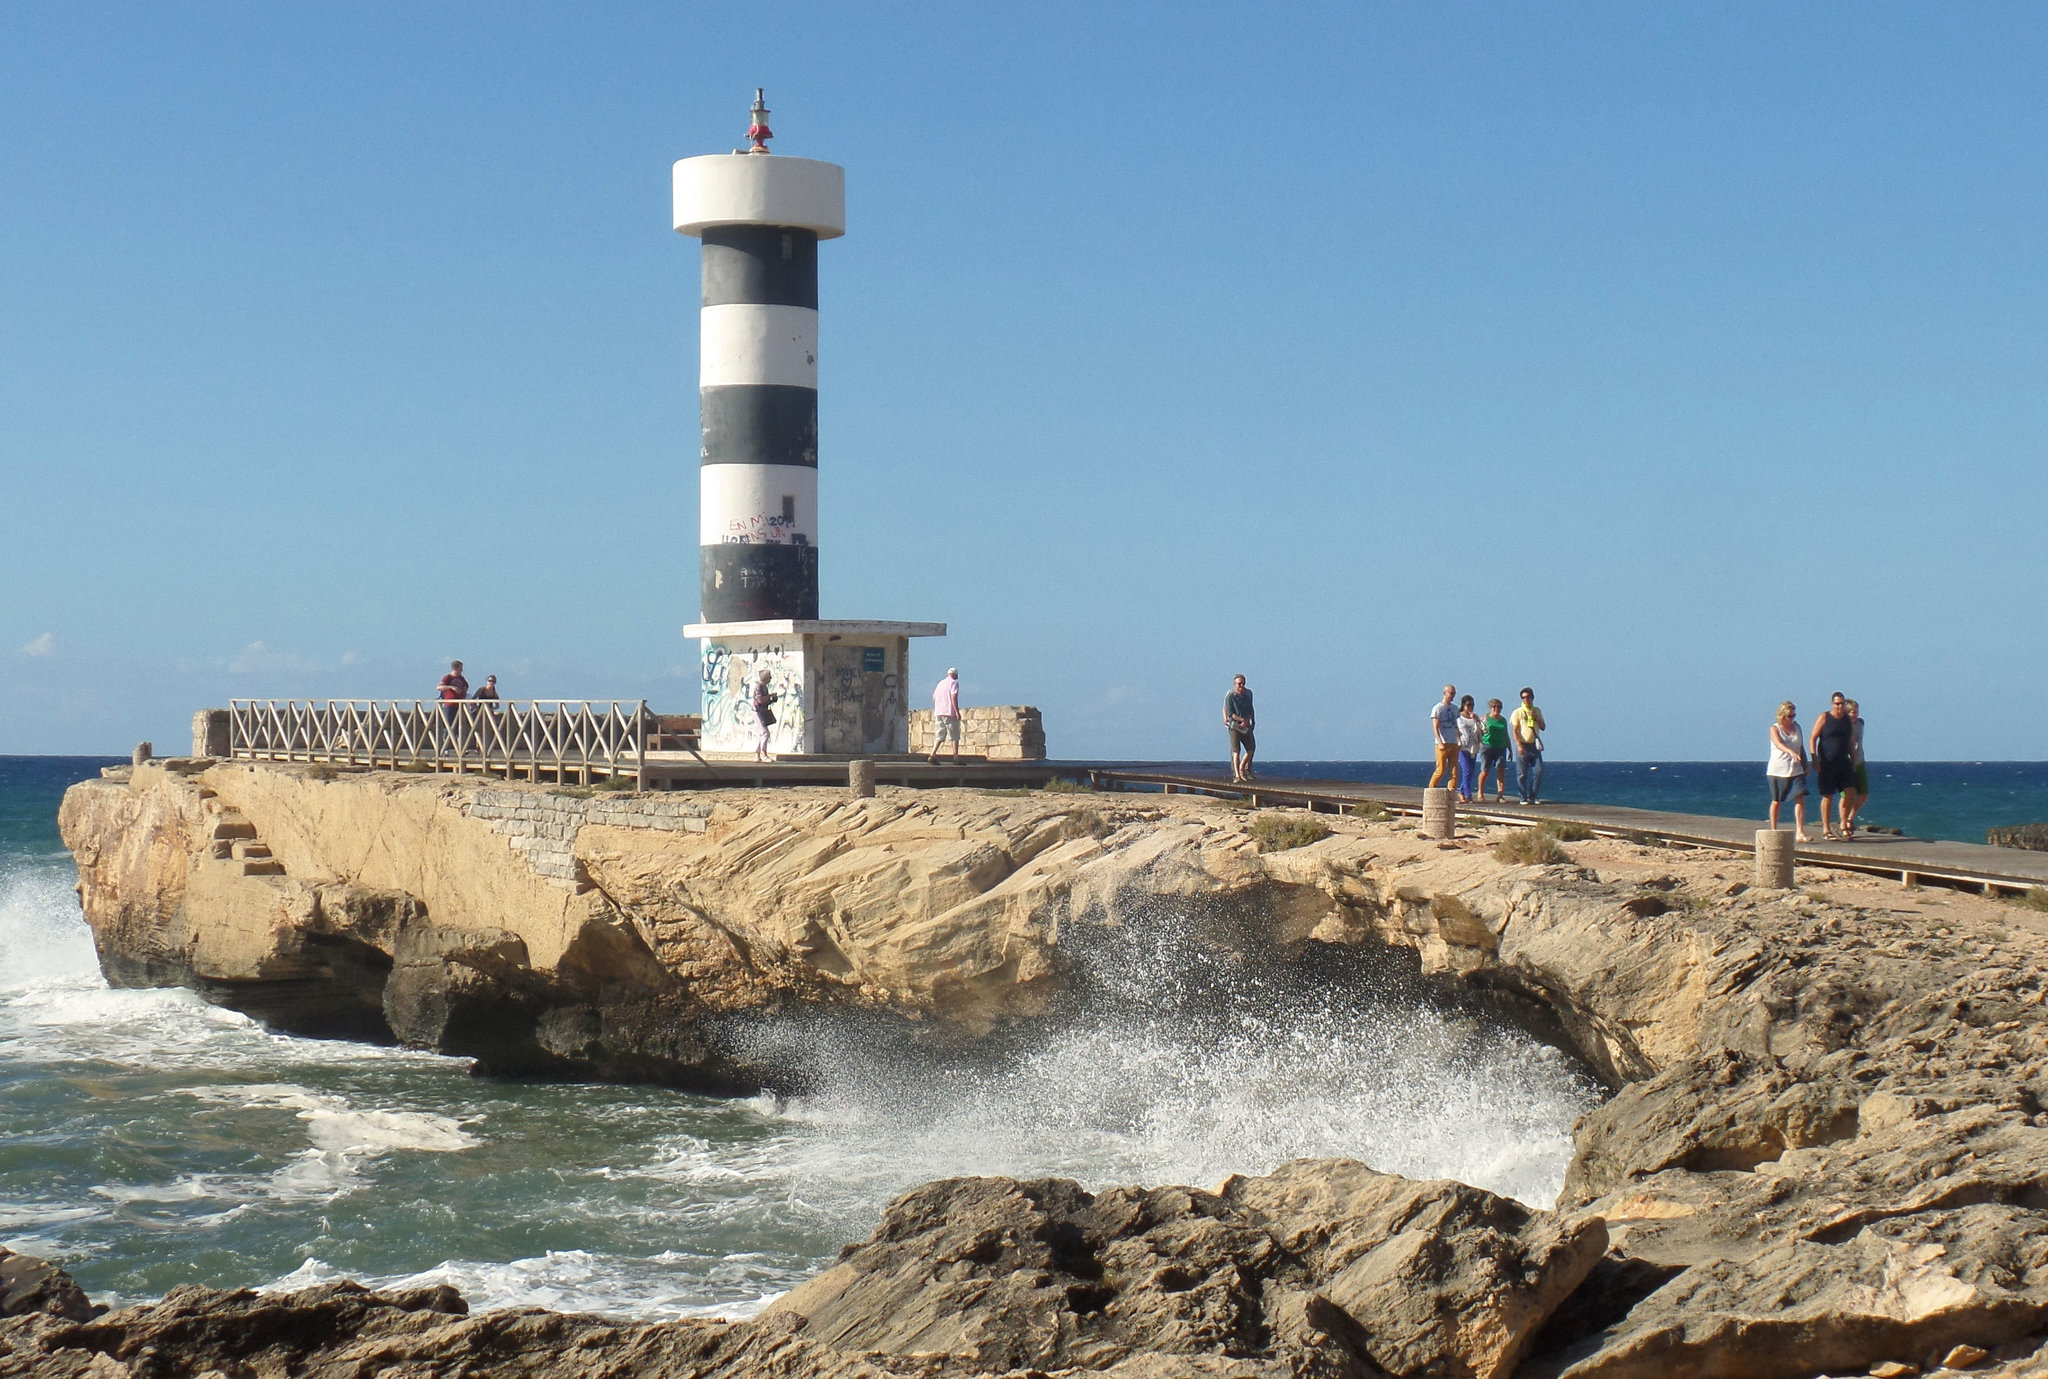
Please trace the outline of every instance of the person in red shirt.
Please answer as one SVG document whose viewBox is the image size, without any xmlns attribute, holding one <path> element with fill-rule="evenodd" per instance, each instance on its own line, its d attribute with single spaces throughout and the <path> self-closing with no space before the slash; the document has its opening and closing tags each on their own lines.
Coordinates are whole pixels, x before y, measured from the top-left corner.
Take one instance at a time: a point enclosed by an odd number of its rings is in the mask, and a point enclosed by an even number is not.
<svg viewBox="0 0 2048 1379">
<path fill-rule="evenodd" d="M 452 741 L 452 737 L 460 710 L 455 707 L 456 703 L 468 699 L 469 685 L 463 673 L 463 663 L 459 660 L 451 662 L 451 671 L 441 678 L 438 685 L 438 697 L 441 702 L 444 720 Z"/>
</svg>

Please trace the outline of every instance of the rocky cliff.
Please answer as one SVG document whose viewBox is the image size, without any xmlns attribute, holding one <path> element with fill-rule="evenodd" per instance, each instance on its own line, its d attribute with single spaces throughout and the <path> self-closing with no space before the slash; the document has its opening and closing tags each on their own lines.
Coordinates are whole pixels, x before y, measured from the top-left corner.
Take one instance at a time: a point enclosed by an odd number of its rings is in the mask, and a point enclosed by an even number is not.
<svg viewBox="0 0 2048 1379">
<path fill-rule="evenodd" d="M 385 1337 L 394 1373 L 541 1372 L 563 1345 L 586 1348 L 589 1373 L 981 1374 L 1006 1372 L 1569 1376 L 1903 1374 L 1947 1365 L 2048 1374 L 2048 1044 L 2042 914 L 2013 904 L 1801 870 L 1801 893 L 1748 890 L 1746 859 L 1597 840 L 1573 845 L 1569 863 L 1532 868 L 1495 861 L 1485 836 L 1440 846 L 1395 825 L 1340 819 L 1312 846 L 1261 854 L 1244 811 L 1184 798 L 892 791 L 866 802 L 819 790 L 609 797 L 441 779 L 236 765 L 195 772 L 149 767 L 73 790 L 62 815 L 104 965 L 115 981 L 182 982 L 302 1029 L 387 1036 L 479 1057 L 495 1068 L 740 1083 L 757 1076 L 722 1038 L 726 1023 L 793 1006 L 862 1012 L 960 1039 L 1031 1017 L 1058 996 L 1074 931 L 1170 906 L 1199 941 L 1257 956 L 1332 945 L 1397 954 L 1420 977 L 1495 1000 L 1582 1056 L 1618 1093 L 1579 1124 L 1571 1176 L 1555 1212 L 1534 1212 L 1455 1184 L 1411 1184 L 1340 1163 L 1298 1166 L 1211 1192 L 975 1181 L 927 1186 L 899 1201 L 871 1239 L 757 1323 L 640 1328 L 532 1313 L 458 1319 L 454 1301 L 339 1292 L 303 1304 Z M 161 1304 L 92 1321 L 39 1316 L 7 1324 L 6 1343 L 39 1365 L 74 1352 L 132 1368 L 47 1372 L 184 1373 L 131 1367 L 157 1329 L 246 1314 L 295 1335 L 291 1300 L 180 1291 Z M 234 1358 L 250 1372 L 363 1373 L 362 1343 L 318 1323 L 291 1362 Z"/>
</svg>

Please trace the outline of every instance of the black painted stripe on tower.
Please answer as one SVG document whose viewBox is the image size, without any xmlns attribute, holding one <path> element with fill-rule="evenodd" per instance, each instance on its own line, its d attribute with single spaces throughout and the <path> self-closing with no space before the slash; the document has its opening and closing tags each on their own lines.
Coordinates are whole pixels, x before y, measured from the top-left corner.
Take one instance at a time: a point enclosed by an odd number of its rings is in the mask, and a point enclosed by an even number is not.
<svg viewBox="0 0 2048 1379">
<path fill-rule="evenodd" d="M 818 549 L 812 545 L 730 544 L 700 546 L 700 604 L 702 620 L 709 623 L 742 622 L 776 619 L 816 619 L 818 615 Z"/>
<path fill-rule="evenodd" d="M 792 385 L 755 384 L 700 387 L 701 455 L 702 464 L 737 463 L 816 467 L 818 444 L 817 391 Z"/>
<path fill-rule="evenodd" d="M 818 304 L 817 239 L 814 231 L 790 227 L 733 225 L 708 227 L 702 233 L 702 282 L 704 306 L 743 304 L 797 306 L 816 310 Z"/>
</svg>

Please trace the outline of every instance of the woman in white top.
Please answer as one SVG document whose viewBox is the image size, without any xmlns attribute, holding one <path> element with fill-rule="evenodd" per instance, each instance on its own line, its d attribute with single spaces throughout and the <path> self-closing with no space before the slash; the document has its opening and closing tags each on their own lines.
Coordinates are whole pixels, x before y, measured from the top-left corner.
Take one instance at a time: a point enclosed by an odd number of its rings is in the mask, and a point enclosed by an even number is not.
<svg viewBox="0 0 2048 1379">
<path fill-rule="evenodd" d="M 1458 766 L 1457 784 L 1459 801 L 1468 803 L 1473 802 L 1482 724 L 1476 713 L 1473 695 L 1465 695 L 1460 702 L 1460 714 L 1457 720 Z"/>
<path fill-rule="evenodd" d="M 1795 715 L 1795 705 L 1789 700 L 1779 706 L 1777 717 L 1770 729 L 1767 774 L 1772 794 L 1769 812 L 1769 826 L 1778 829 L 1781 806 L 1789 799 L 1793 802 L 1797 842 L 1811 842 L 1804 830 L 1807 762 L 1804 743 Z"/>
</svg>

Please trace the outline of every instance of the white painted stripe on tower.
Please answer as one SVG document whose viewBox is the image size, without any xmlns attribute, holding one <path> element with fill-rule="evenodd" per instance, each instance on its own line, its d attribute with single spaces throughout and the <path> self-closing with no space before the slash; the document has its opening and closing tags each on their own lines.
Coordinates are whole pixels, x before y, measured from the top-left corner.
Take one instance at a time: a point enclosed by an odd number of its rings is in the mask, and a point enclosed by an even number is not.
<svg viewBox="0 0 2048 1379">
<path fill-rule="evenodd" d="M 703 307 L 700 313 L 701 330 L 700 387 L 772 384 L 817 388 L 818 311 L 807 307 L 729 304 Z"/>
<path fill-rule="evenodd" d="M 700 482 L 700 546 L 742 541 L 751 544 L 818 544 L 817 471 L 807 466 L 735 464 L 703 465 Z"/>
</svg>

